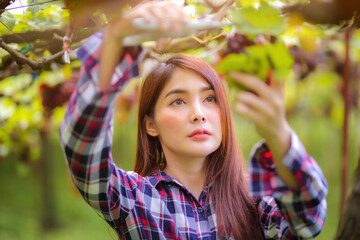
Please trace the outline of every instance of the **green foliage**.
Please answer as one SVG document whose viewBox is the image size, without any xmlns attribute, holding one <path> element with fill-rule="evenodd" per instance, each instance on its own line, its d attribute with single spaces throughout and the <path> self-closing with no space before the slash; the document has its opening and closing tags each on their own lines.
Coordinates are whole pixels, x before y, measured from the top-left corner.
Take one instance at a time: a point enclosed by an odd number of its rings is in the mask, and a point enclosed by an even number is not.
<svg viewBox="0 0 360 240">
<path fill-rule="evenodd" d="M 254 6 L 250 6 L 242 8 L 237 8 L 230 11 L 231 18 L 237 29 L 240 33 L 247 34 L 266 34 L 279 35 L 286 30 L 286 23 L 284 19 L 281 14 L 281 11 L 264 1 L 262 1 L 259 7 L 255 8 Z"/>
<path fill-rule="evenodd" d="M 261 79 L 266 82 L 271 77 L 276 81 L 285 80 L 290 72 L 294 62 L 290 54 L 285 45 L 281 42 L 275 42 L 277 43 L 266 45 L 256 45 L 250 46 L 245 49 L 245 53 L 237 54 L 230 54 L 223 58 L 216 68 L 219 73 L 229 73 L 235 71 L 256 75 Z M 227 77 L 229 83 L 229 87 L 237 86 L 239 89 L 243 89 L 231 80 L 231 78 Z M 272 76 L 268 75 L 272 74 Z"/>
<path fill-rule="evenodd" d="M 29 7 L 29 10 L 35 14 L 49 7 L 57 6 L 58 7 L 63 7 L 63 3 L 64 1 L 62 0 L 51 2 L 48 2 L 49 0 L 28 0 L 28 4 L 43 3 L 43 4 L 34 5 Z M 47 1 L 48 3 L 46 3 Z"/>
<path fill-rule="evenodd" d="M 335 127 L 341 128 L 343 124 L 343 110 L 342 97 L 340 93 L 335 90 L 340 86 L 340 79 L 339 75 L 333 72 L 316 71 L 312 73 L 298 86 L 299 96 L 297 103 L 301 109 L 301 111 L 304 111 L 313 116 L 323 117 L 324 116 L 329 115 Z M 329 94 L 330 91 L 333 94 Z"/>
<path fill-rule="evenodd" d="M 37 159 L 39 155 L 38 136 L 38 130 L 41 126 L 43 120 L 42 111 L 41 100 L 39 97 L 38 86 L 38 82 L 33 82 L 31 74 L 21 74 L 0 81 L 0 95 L 4 95 L 0 99 L 0 123 L 1 127 L 0 136 L 0 159 L 6 157 L 8 154 L 13 153 L 18 156 L 18 158 L 25 161 Z M 21 156 L 27 152 L 26 155 Z"/>
<path fill-rule="evenodd" d="M 22 161 L 25 162 L 38 159 L 40 152 L 39 137 L 45 126 L 49 124 L 49 120 L 44 111 L 40 89 L 40 84 L 46 84 L 49 86 L 54 86 L 68 79 L 72 78 L 72 67 L 79 68 L 79 61 L 73 61 L 71 65 L 60 66 L 52 65 L 54 69 L 41 72 L 27 73 L 20 74 L 3 79 L 0 82 L 0 160 L 12 154 Z M 62 2 L 58 1 L 29 7 L 24 14 L 14 15 L 7 11 L 3 13 L 0 20 L 15 33 L 22 33 L 30 31 L 43 31 L 49 29 L 59 29 L 65 27 L 69 20 L 69 12 L 62 8 Z M 38 49 L 33 49 L 33 44 L 14 44 L 9 45 L 13 49 L 27 55 L 30 59 L 39 60 L 50 56 L 52 54 L 45 48 L 40 52 L 44 55 L 39 54 Z M 64 108 L 62 107 L 60 112 L 57 108 L 54 112 L 53 121 L 57 124 L 52 127 L 58 128 L 64 113 Z M 0 24 L 0 35 L 7 34 L 13 34 L 2 24 Z M 10 54 L 1 48 L 0 53 L 1 62 Z M 29 0 L 29 4 L 34 3 L 45 2 Z"/>
<path fill-rule="evenodd" d="M 352 50 L 353 48 L 352 54 L 353 60 L 359 62 L 360 60 L 360 30 L 357 30 L 352 38 L 351 42 Z"/>
<path fill-rule="evenodd" d="M 1 17 L 1 21 L 7 25 L 12 31 L 16 33 L 20 33 L 30 31 L 42 31 L 48 29 L 58 29 L 63 28 L 67 24 L 69 17 L 69 12 L 63 9 L 59 6 L 50 6 L 45 8 L 41 5 L 42 6 L 33 7 L 25 12 L 25 14 L 15 15 L 12 14 L 7 11 L 4 12 Z M 0 35 L 5 34 L 12 34 L 6 27 L 1 24 L 0 27 Z"/>
<path fill-rule="evenodd" d="M 37 76 L 30 74 L 22 74 L 15 76 L 9 77 L 0 81 L 0 95 L 4 96 L 0 98 L 0 124 L 2 131 L 0 131 L 0 159 L 5 157 L 11 153 L 17 154 L 20 160 L 36 160 L 39 156 L 39 136 L 49 121 L 43 106 L 40 89 L 40 85 L 45 84 L 51 87 L 56 85 L 72 77 L 72 69 L 71 65 L 66 65 L 62 68 L 54 71 L 44 71 Z M 54 123 L 53 127 L 58 128 L 64 115 L 65 107 L 59 107 L 55 109 L 52 119 Z M 78 65 L 75 61 L 74 65 Z"/>
<path fill-rule="evenodd" d="M 287 25 L 286 20 L 279 9 L 274 5 L 274 1 L 248 0 L 236 0 L 237 8 L 229 10 L 227 17 L 236 24 L 234 29 L 228 31 L 229 35 L 235 31 L 245 35 L 256 44 L 246 47 L 244 52 L 237 54 L 233 53 L 219 59 L 214 55 L 206 58 L 212 65 L 216 61 L 216 68 L 219 73 L 228 73 L 232 71 L 239 71 L 256 75 L 266 82 L 270 77 L 275 80 L 285 80 L 291 78 L 298 78 L 298 72 L 293 69 L 294 59 L 289 52 L 289 43 L 297 45 L 303 50 L 315 54 L 321 50 L 320 38 L 333 37 L 339 29 L 332 27 L 321 27 L 308 24 L 292 25 Z M 33 74 L 22 74 L 2 80 L 0 86 L 1 101 L 0 120 L 5 133 L 11 135 L 12 131 L 18 127 L 22 129 L 41 129 L 42 125 L 44 110 L 41 104 L 41 95 L 38 87 L 42 84 L 54 86 L 72 77 L 72 68 L 79 68 L 79 61 L 72 61 L 72 65 L 56 66 L 52 71 L 51 69 Z M 322 86 L 318 79 L 333 79 L 333 73 L 331 69 L 327 69 L 323 74 L 318 74 L 324 70 L 320 69 L 316 74 L 310 74 L 305 82 L 298 83 L 294 81 L 287 84 L 288 109 L 314 109 L 307 111 L 311 114 L 327 114 L 334 119 L 335 126 L 340 126 L 341 118 L 343 111 L 341 97 L 333 98 L 334 95 L 338 96 L 338 81 L 330 81 L 327 88 Z M 54 2 L 30 7 L 23 15 L 14 15 L 6 11 L 2 14 L 1 20 L 15 32 L 20 33 L 31 31 L 40 31 L 56 28 L 63 28 L 69 22 L 69 12 L 62 8 L 62 2 Z M 33 44 L 11 44 L 12 48 L 25 54 L 30 58 L 36 60 L 45 58 L 52 54 L 45 48 L 40 55 L 38 49 L 33 49 Z M 207 12 L 209 8 L 203 1 L 190 0 L 187 7 L 194 18 Z M 328 42 L 329 49 L 333 50 L 338 57 L 343 58 L 344 44 L 341 39 L 334 38 Z M 358 30 L 352 39 L 352 55 L 354 60 L 358 61 L 360 56 L 360 34 Z M 213 41 L 202 48 L 196 49 L 188 49 L 187 53 L 201 55 L 207 52 L 207 48 L 215 48 L 217 43 Z M 54 127 L 58 127 L 64 113 L 64 107 L 54 109 Z M 270 35 L 278 35 L 278 40 L 273 43 L 256 41 L 257 37 L 261 36 L 266 39 L 270 39 Z M 9 146 L 9 142 L 3 133 L 0 145 Z M 0 48 L 0 57 L 1 61 L 9 54 Z M 6 34 L 10 33 L 4 26 L 0 25 L 0 34 Z M 303 89 L 323 89 L 321 93 L 308 94 L 312 91 Z M 229 79 L 230 88 L 238 89 L 240 88 Z M 315 110 L 319 108 L 331 109 L 324 111 Z M 44 1 L 29 1 L 29 3 L 42 2 Z M 26 119 L 25 115 L 32 116 Z M 22 123 L 16 126 L 15 122 Z M 284 3 L 289 1 L 279 1 Z M 1 151 L 9 153 L 11 151 Z"/>
<path fill-rule="evenodd" d="M 16 21 L 16 17 L 11 13 L 7 11 L 6 11 L 1 15 L 0 20 L 2 23 L 0 26 L 0 30 L 7 30 L 7 29 L 3 24 L 4 24 L 11 29 L 15 26 Z"/>
</svg>

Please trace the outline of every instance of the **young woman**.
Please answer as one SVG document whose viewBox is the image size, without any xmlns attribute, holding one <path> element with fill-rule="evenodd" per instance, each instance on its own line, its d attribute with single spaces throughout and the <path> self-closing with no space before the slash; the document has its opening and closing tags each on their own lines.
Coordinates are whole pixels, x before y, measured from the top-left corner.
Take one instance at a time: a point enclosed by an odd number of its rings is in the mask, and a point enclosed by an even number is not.
<svg viewBox="0 0 360 240">
<path fill-rule="evenodd" d="M 147 77 L 142 88 L 139 108 L 137 154 L 134 172 L 126 172 L 115 165 L 111 158 L 113 108 L 116 96 L 130 79 L 138 75 L 138 67 L 141 60 L 141 47 L 123 48 L 121 43 L 124 36 L 137 32 L 131 24 L 134 18 L 141 17 L 149 21 L 156 19 L 164 31 L 177 31 L 186 20 L 181 9 L 168 2 L 143 3 L 107 26 L 105 30 L 93 35 L 80 49 L 77 54 L 84 64 L 78 85 L 70 101 L 60 134 L 63 148 L 75 183 L 83 197 L 116 232 L 121 239 L 298 239 L 314 238 L 322 229 L 326 216 L 326 204 L 327 184 L 316 162 L 308 156 L 296 135 L 288 126 L 285 116 L 280 85 L 267 86 L 257 78 L 234 72 L 231 77 L 254 92 L 239 93 L 237 111 L 253 121 L 258 132 L 265 140 L 254 148 L 251 158 L 250 176 L 247 180 L 244 174 L 244 160 L 237 144 L 225 88 L 216 73 L 208 64 L 197 58 L 186 55 L 176 55 L 153 70 Z M 167 25 L 163 17 L 171 13 L 171 22 Z"/>
</svg>

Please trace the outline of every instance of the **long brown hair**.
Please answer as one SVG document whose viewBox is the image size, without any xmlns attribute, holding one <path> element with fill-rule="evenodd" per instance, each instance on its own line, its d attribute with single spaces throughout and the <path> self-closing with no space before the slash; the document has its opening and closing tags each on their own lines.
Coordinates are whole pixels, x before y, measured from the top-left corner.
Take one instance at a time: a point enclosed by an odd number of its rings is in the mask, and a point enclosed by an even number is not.
<svg viewBox="0 0 360 240">
<path fill-rule="evenodd" d="M 152 137 L 146 133 L 145 116 L 153 116 L 156 102 L 162 90 L 176 68 L 186 69 L 195 72 L 209 82 L 215 93 L 216 100 L 219 105 L 221 113 L 222 133 L 222 142 L 218 149 L 207 157 L 208 165 L 206 176 L 206 184 L 212 183 L 209 192 L 209 196 L 215 209 L 217 224 L 219 235 L 223 238 L 227 238 L 231 235 L 237 239 L 255 239 L 264 239 L 263 232 L 260 225 L 260 219 L 254 201 L 248 194 L 247 184 L 244 169 L 245 162 L 238 146 L 230 109 L 225 87 L 212 67 L 205 62 L 193 56 L 182 54 L 171 57 L 166 63 L 161 64 L 152 71 L 147 77 L 142 88 L 140 98 L 138 120 L 138 131 L 137 150 L 135 166 L 135 171 L 144 176 L 151 174 L 156 168 L 164 168 L 165 162 L 160 143 L 157 137 Z"/>
</svg>

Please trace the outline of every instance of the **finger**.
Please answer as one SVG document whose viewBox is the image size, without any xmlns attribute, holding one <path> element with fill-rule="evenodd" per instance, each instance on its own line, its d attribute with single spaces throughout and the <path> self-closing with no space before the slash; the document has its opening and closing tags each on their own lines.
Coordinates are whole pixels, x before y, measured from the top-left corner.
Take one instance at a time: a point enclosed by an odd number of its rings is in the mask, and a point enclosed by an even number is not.
<svg viewBox="0 0 360 240">
<path fill-rule="evenodd" d="M 143 18 L 147 23 L 148 21 L 148 23 L 152 21 L 154 17 L 153 18 L 153 13 L 149 11 L 146 9 L 140 9 L 138 10 L 132 14 L 131 18 L 133 19 L 138 18 Z"/>
<path fill-rule="evenodd" d="M 276 92 L 283 98 L 284 98 L 284 96 L 285 82 L 283 81 L 272 81 L 270 85 L 271 88 Z"/>
<path fill-rule="evenodd" d="M 239 114 L 245 118 L 250 120 L 251 121 L 256 125 L 258 125 L 261 123 L 261 119 L 257 113 L 256 111 L 255 111 L 251 108 L 245 104 L 241 103 L 237 103 L 239 104 L 236 104 L 235 109 Z"/>
<path fill-rule="evenodd" d="M 260 98 L 252 93 L 248 92 L 239 92 L 241 93 L 237 94 L 236 99 L 241 103 L 243 103 L 250 107 L 257 112 L 262 115 L 264 119 L 270 119 L 276 116 L 273 115 L 276 115 L 274 110 L 269 103 Z"/>
<path fill-rule="evenodd" d="M 170 26 L 169 22 L 170 21 L 166 19 L 166 14 L 167 14 L 164 8 L 160 7 L 160 5 L 156 6 L 158 7 L 152 7 L 148 8 L 148 11 L 151 12 L 152 15 L 154 19 L 156 19 L 158 25 L 160 30 L 164 32 L 167 31 Z"/>
<path fill-rule="evenodd" d="M 170 27 L 168 28 L 175 32 L 179 32 L 181 28 L 181 27 L 179 24 L 178 16 L 176 11 L 174 11 L 173 6 L 170 5 L 168 6 L 163 7 L 164 18 L 163 21 L 166 21 L 166 24 Z"/>
<path fill-rule="evenodd" d="M 151 15 L 147 9 L 148 8 L 146 2 L 148 1 L 143 1 L 123 14 L 123 18 L 128 19 L 131 21 L 136 18 L 143 18 L 146 22 L 150 22 L 152 18 L 151 19 Z"/>
<path fill-rule="evenodd" d="M 251 75 L 238 72 L 230 72 L 230 77 L 235 81 L 251 91 L 252 91 L 263 98 L 270 101 L 273 98 L 274 92 L 272 92 L 270 87 L 268 86 L 261 80 L 258 77 Z"/>
<path fill-rule="evenodd" d="M 170 7 L 165 7 L 164 10 L 166 13 L 166 17 L 167 15 L 170 21 L 171 27 L 175 32 L 181 31 L 180 30 L 183 24 L 185 24 L 187 21 L 186 16 L 183 10 L 174 4 L 172 4 L 168 6 Z"/>
</svg>

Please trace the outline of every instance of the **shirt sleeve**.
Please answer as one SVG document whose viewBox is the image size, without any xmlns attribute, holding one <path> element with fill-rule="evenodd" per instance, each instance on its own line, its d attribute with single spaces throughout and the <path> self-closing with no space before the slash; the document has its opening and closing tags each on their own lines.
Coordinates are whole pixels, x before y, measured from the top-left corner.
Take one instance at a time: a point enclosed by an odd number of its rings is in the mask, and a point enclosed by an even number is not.
<svg viewBox="0 0 360 240">
<path fill-rule="evenodd" d="M 326 217 L 327 204 L 326 199 L 328 188 L 325 178 L 320 168 L 313 158 L 308 156 L 304 147 L 295 132 L 291 132 L 291 146 L 282 163 L 292 172 L 298 181 L 300 186 L 300 190 L 296 191 L 286 186 L 284 182 L 278 175 L 271 154 L 264 141 L 255 146 L 252 152 L 250 162 L 250 177 L 249 186 L 250 194 L 254 197 L 261 198 L 258 208 L 260 215 L 260 221 L 263 228 L 266 239 L 310 239 L 318 235 L 323 228 Z"/>
<path fill-rule="evenodd" d="M 90 206 L 113 227 L 116 227 L 114 221 L 127 214 L 134 204 L 132 193 L 140 177 L 137 173 L 126 172 L 118 168 L 112 160 L 111 152 L 113 125 L 113 109 L 117 95 L 130 79 L 139 75 L 139 62 L 141 61 L 142 51 L 141 47 L 123 48 L 121 57 L 112 77 L 111 86 L 108 91 L 102 91 L 98 88 L 99 66 L 102 46 L 103 30 L 89 38 L 80 48 L 77 52 L 78 57 L 83 63 L 79 80 L 77 86 L 72 95 L 63 121 L 60 130 L 60 140 L 74 182 L 83 197 Z"/>
</svg>

